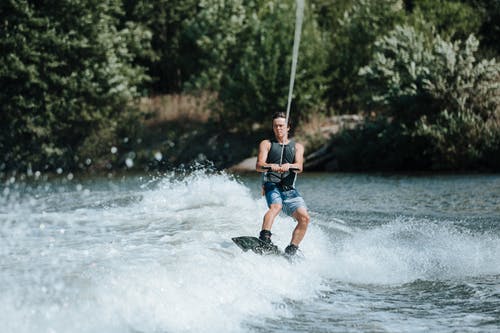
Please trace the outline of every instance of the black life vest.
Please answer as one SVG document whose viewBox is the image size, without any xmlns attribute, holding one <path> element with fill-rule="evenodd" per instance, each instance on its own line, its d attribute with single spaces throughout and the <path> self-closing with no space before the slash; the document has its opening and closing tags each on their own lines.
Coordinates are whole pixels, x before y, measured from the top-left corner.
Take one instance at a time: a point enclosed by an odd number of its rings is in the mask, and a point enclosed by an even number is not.
<svg viewBox="0 0 500 333">
<path fill-rule="evenodd" d="M 284 151 L 283 149 L 283 145 L 279 143 L 275 140 L 271 140 L 271 147 L 268 153 L 266 161 L 267 164 L 277 164 L 294 163 L 295 159 L 295 140 L 289 140 L 289 143 L 284 146 Z M 291 171 L 283 173 L 279 173 L 268 171 L 263 174 L 263 183 L 269 182 L 274 183 L 285 189 L 294 189 L 297 174 L 295 172 Z M 282 162 L 281 159 L 282 149 L 283 151 L 283 157 Z"/>
</svg>

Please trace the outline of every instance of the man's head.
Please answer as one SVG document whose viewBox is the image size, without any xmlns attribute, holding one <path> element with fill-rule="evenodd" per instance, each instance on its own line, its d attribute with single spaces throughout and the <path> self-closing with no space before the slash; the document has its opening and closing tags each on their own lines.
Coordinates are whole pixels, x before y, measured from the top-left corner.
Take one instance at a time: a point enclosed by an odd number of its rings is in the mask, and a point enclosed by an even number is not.
<svg viewBox="0 0 500 333">
<path fill-rule="evenodd" d="M 288 136 L 288 132 L 290 128 L 290 120 L 287 127 L 286 120 L 286 116 L 284 112 L 277 112 L 273 114 L 273 131 L 275 136 L 278 141 L 282 141 L 286 140 Z"/>
<path fill-rule="evenodd" d="M 273 120 L 277 118 L 281 118 L 286 119 L 286 116 L 285 112 L 279 111 L 280 112 L 275 112 L 272 117 Z"/>
</svg>

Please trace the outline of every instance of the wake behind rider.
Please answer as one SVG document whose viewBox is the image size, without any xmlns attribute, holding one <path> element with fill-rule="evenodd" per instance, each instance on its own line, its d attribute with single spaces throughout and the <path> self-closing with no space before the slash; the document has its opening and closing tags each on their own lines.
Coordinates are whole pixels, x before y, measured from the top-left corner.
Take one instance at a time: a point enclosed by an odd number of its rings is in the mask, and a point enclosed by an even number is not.
<svg viewBox="0 0 500 333">
<path fill-rule="evenodd" d="M 293 231 L 290 243 L 285 249 L 286 255 L 293 255 L 297 252 L 299 244 L 304 238 L 310 219 L 305 202 L 300 194 L 295 187 L 295 182 L 298 174 L 303 171 L 304 149 L 303 145 L 287 138 L 290 128 L 286 121 L 286 115 L 282 112 L 278 112 L 273 115 L 272 124 L 275 138 L 272 140 L 264 140 L 260 143 L 258 156 L 256 166 L 256 170 L 263 173 L 263 187 L 269 209 L 264 216 L 262 227 L 259 238 L 270 245 L 272 248 L 271 235 L 271 229 L 277 215 L 283 210 L 284 213 L 292 217 L 297 221 L 297 225 Z"/>
</svg>

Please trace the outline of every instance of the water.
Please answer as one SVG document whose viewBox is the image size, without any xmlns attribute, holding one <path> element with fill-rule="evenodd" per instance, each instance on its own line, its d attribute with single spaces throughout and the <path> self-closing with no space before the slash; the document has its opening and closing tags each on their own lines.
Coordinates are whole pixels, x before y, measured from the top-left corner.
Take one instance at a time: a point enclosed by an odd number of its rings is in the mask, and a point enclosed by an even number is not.
<svg viewBox="0 0 500 333">
<path fill-rule="evenodd" d="M 293 264 L 281 258 L 242 253 L 229 239 L 235 235 L 257 235 L 266 206 L 259 192 L 257 176 L 235 177 L 199 171 L 187 176 L 140 177 L 23 183 L 13 179 L 0 187 L 0 318 L 3 332 L 426 332 L 500 332 L 500 175 L 450 176 L 402 176 L 303 174 L 298 183 L 311 211 L 312 223 L 301 248 L 305 259 Z M 273 230 L 275 243 L 282 248 L 288 243 L 294 222 L 280 215 Z"/>
</svg>

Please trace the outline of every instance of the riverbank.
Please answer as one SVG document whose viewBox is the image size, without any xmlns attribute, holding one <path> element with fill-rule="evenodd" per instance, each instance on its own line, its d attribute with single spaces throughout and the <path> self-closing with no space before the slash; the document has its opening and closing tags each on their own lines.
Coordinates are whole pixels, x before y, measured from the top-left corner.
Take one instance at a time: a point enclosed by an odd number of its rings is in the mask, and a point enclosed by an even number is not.
<svg viewBox="0 0 500 333">
<path fill-rule="evenodd" d="M 500 134 L 493 130 L 483 133 L 478 130 L 473 132 L 465 123 L 440 124 L 443 129 L 449 127 L 448 135 L 439 136 L 439 141 L 435 137 L 435 128 L 427 127 L 434 135 L 417 130 L 418 124 L 409 124 L 398 122 L 379 113 L 372 112 L 369 116 L 357 115 L 326 115 L 319 113 L 311 113 L 302 117 L 296 128 L 292 127 L 292 136 L 305 146 L 305 170 L 327 172 L 453 172 L 500 172 Z M 242 131 L 234 123 L 226 124 L 216 110 L 220 107 L 215 96 L 168 95 L 145 99 L 141 103 L 141 110 L 146 115 L 142 133 L 141 143 L 128 148 L 134 150 L 124 156 L 133 161 L 133 167 L 145 171 L 158 170 L 162 171 L 193 164 L 208 164 L 218 170 L 253 171 L 259 142 L 264 138 L 272 137 L 271 129 L 265 124 L 254 123 L 250 130 Z M 129 167 L 130 163 L 123 160 L 112 167 Z M 459 145 L 454 139 L 464 143 Z"/>
<path fill-rule="evenodd" d="M 227 128 L 215 119 L 212 109 L 213 105 L 213 96 L 206 95 L 198 97 L 182 95 L 169 95 L 143 99 L 140 105 L 142 111 L 145 115 L 144 129 L 143 134 L 144 138 L 137 148 L 141 153 L 135 155 L 141 157 L 140 164 L 147 165 L 146 169 L 161 169 L 196 163 L 209 163 L 218 169 L 227 169 L 238 172 L 254 171 L 258 145 L 261 140 L 272 135 L 271 131 L 261 124 L 254 124 L 251 132 L 240 132 L 234 128 Z M 328 149 L 331 138 L 346 129 L 352 130 L 364 123 L 364 118 L 359 115 L 336 115 L 328 117 L 321 115 L 311 115 L 307 120 L 303 120 L 298 127 L 293 129 L 294 137 L 305 145 L 306 151 L 306 162 L 305 169 L 331 171 L 336 171 L 336 166 L 335 156 Z M 153 155 L 156 161 L 150 161 Z"/>
<path fill-rule="evenodd" d="M 259 143 L 263 138 L 272 137 L 272 132 L 268 126 L 256 123 L 247 131 L 241 131 L 221 121 L 217 112 L 217 97 L 206 93 L 197 96 L 182 94 L 143 98 L 138 105 L 142 118 L 134 123 L 134 130 L 124 131 L 122 135 L 110 140 L 106 133 L 96 136 L 93 144 L 87 144 L 86 155 L 79 154 L 76 169 L 59 166 L 43 169 L 12 170 L 0 168 L 0 179 L 39 179 L 50 175 L 73 177 L 77 175 L 112 176 L 127 173 L 152 173 L 203 167 L 234 172 L 253 172 Z M 459 167 L 450 167 L 442 162 L 446 157 L 432 151 L 433 146 L 428 142 L 406 135 L 392 123 L 382 118 L 373 116 L 366 118 L 360 115 L 339 115 L 327 116 L 319 114 L 312 114 L 303 119 L 293 131 L 294 138 L 305 145 L 305 170 L 324 172 L 376 172 L 471 173 L 484 173 L 499 172 L 500 166 L 499 155 L 494 153 L 495 145 L 489 154 L 482 153 L 481 159 L 469 161 L 465 155 L 462 162 L 454 163 Z"/>
</svg>

